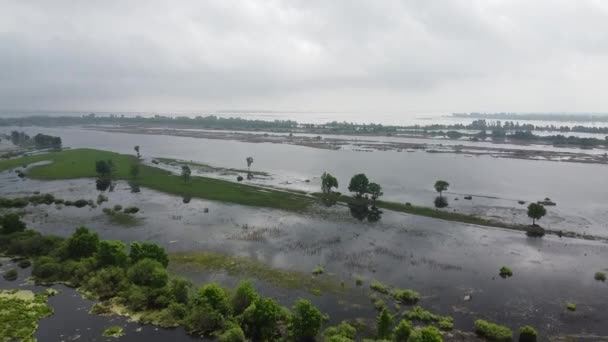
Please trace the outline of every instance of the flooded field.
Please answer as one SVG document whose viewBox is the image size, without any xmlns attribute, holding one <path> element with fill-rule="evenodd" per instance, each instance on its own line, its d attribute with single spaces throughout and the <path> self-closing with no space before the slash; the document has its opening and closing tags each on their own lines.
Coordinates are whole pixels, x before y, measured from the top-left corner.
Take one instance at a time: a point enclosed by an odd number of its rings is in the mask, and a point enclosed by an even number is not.
<svg viewBox="0 0 608 342">
<path fill-rule="evenodd" d="M 291 305 L 298 296 L 309 298 L 335 321 L 364 317 L 368 319 L 375 317 L 368 286 L 374 279 L 399 288 L 411 288 L 421 293 L 421 305 L 430 310 L 455 317 L 455 328 L 471 331 L 474 319 L 485 318 L 516 328 L 520 325 L 530 324 L 538 328 L 543 336 L 592 333 L 608 335 L 608 313 L 604 310 L 608 285 L 593 279 L 593 273 L 606 269 L 606 243 L 547 236 L 541 239 L 526 237 L 524 233 L 461 224 L 385 211 L 377 223 L 360 222 L 349 215 L 346 207 L 335 207 L 329 212 L 320 210 L 318 215 L 303 215 L 194 199 L 186 205 L 181 198 L 143 188 L 135 194 L 125 182 L 119 182 L 113 192 L 106 193 L 109 201 L 96 208 L 80 208 L 43 205 L 25 208 L 27 225 L 43 232 L 65 236 L 71 234 L 77 226 L 84 225 L 94 230 L 104 239 L 155 241 L 173 252 L 214 251 L 236 256 L 246 256 L 276 268 L 294 270 L 308 274 L 318 265 L 323 265 L 327 277 L 344 283 L 345 291 L 340 294 L 325 293 L 315 296 L 305 291 L 281 289 L 258 281 L 261 294 L 274 296 L 284 305 Z M 2 172 L 0 176 L 2 196 L 19 196 L 37 191 L 68 200 L 97 198 L 94 179 L 62 181 L 21 180 L 12 172 Z M 67 316 L 56 315 L 41 321 L 39 336 L 90 334 L 80 328 L 91 326 L 91 335 L 100 336 L 100 330 L 110 325 L 107 319 L 80 314 L 78 319 L 61 325 L 48 323 L 72 315 L 66 311 L 91 306 L 71 291 L 51 299 L 51 305 L 64 298 L 61 306 Z M 126 226 L 113 224 L 101 208 L 116 205 L 141 207 L 139 224 Z M 183 274 L 199 283 L 215 280 L 232 287 L 238 279 L 222 273 L 202 273 L 184 270 Z M 503 264 L 513 269 L 514 277 L 504 279 L 498 276 L 498 270 Z M 166 331 L 167 339 L 189 340 L 181 331 Z M 577 312 L 567 312 L 567 302 L 577 303 Z M 153 327 L 146 327 L 137 335 L 128 331 L 128 336 L 144 336 Z M 362 287 L 355 286 L 355 275 L 366 279 Z M 137 325 L 127 325 L 129 331 L 137 329 Z M 122 319 L 109 318 L 123 324 Z"/>
<path fill-rule="evenodd" d="M 373 181 L 382 185 L 385 194 L 383 199 L 430 206 L 436 194 L 432 186 L 437 179 L 444 179 L 451 184 L 449 191 L 450 210 L 476 214 L 509 222 L 522 223 L 528 222 L 523 206 L 517 201 L 533 202 L 547 197 L 556 202 L 558 206 L 548 207 L 548 215 L 540 222 L 547 228 L 608 237 L 608 209 L 605 205 L 605 190 L 599 185 L 604 183 L 608 165 L 586 164 L 498 158 L 460 154 L 427 153 L 422 151 L 407 152 L 387 151 L 364 152 L 351 150 L 329 150 L 283 144 L 261 143 L 250 143 L 235 141 L 103 132 L 79 129 L 36 128 L 22 128 L 29 133 L 45 132 L 63 137 L 64 145 L 70 147 L 86 147 L 133 154 L 133 146 L 141 145 L 143 157 L 149 162 L 155 157 L 164 157 L 204 163 L 216 167 L 242 169 L 246 167 L 245 157 L 254 156 L 253 170 L 266 172 L 272 176 L 251 181 L 259 184 L 277 186 L 306 191 L 319 191 L 321 173 L 328 171 L 337 177 L 341 186 L 337 190 L 346 192 L 346 184 L 353 174 L 363 172 Z M 235 180 L 236 177 L 207 173 L 206 176 Z M 463 200 L 463 195 L 473 195 L 473 201 Z M 11 128 L 2 128 L 8 133 Z"/>
</svg>

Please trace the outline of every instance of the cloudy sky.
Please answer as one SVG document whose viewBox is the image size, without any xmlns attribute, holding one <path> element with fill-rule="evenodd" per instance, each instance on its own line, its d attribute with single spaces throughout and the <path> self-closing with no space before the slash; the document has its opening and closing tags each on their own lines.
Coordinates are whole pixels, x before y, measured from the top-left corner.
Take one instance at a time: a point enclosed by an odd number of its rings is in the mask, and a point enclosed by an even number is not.
<svg viewBox="0 0 608 342">
<path fill-rule="evenodd" d="M 49 1 L 0 0 L 0 108 L 26 110 L 163 111 L 189 111 L 223 109 L 253 109 L 311 111 L 443 111 L 608 112 L 608 0 L 510 0 L 444 1 L 270 0 L 248 1 L 214 0 Z"/>
</svg>

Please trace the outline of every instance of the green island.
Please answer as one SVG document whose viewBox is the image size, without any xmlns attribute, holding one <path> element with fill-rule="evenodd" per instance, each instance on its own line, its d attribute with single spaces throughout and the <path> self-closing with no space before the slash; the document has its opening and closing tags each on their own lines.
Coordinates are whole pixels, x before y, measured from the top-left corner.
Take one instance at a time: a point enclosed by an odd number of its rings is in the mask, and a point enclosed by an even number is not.
<svg viewBox="0 0 608 342">
<path fill-rule="evenodd" d="M 51 289 L 36 294 L 28 290 L 0 290 L 0 341 L 10 341 L 14 340 L 27 341 L 35 341 L 34 335 L 38 327 L 38 321 L 43 318 L 53 314 L 53 310 L 46 304 L 48 297 L 53 295 L 57 292 Z"/>
</svg>

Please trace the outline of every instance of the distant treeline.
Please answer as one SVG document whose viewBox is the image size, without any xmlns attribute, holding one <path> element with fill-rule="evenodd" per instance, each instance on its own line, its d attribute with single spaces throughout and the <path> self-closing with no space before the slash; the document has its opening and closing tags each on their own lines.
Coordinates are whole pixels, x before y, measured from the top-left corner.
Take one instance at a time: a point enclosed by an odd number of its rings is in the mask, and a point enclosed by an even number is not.
<svg viewBox="0 0 608 342">
<path fill-rule="evenodd" d="M 451 117 L 462 118 L 489 119 L 496 120 L 531 120 L 554 121 L 586 122 L 608 122 L 608 114 L 583 114 L 585 113 L 577 114 L 553 113 L 508 113 L 504 112 L 500 113 L 482 113 L 474 112 L 472 113 L 453 113 Z"/>
<path fill-rule="evenodd" d="M 60 137 L 42 134 L 39 133 L 32 138 L 24 132 L 16 131 L 12 131 L 10 135 L 10 139 L 13 144 L 17 146 L 24 147 L 31 147 L 33 146 L 40 149 L 44 148 L 48 148 L 59 149 L 62 147 L 62 141 Z"/>
</svg>

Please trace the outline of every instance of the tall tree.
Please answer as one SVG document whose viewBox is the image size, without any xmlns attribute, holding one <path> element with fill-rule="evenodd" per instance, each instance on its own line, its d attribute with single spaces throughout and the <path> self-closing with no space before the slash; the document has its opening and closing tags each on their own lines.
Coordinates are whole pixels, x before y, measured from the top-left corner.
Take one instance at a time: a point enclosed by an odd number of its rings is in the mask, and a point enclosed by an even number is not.
<svg viewBox="0 0 608 342">
<path fill-rule="evenodd" d="M 190 180 L 191 174 L 191 170 L 189 166 L 185 165 L 183 165 L 181 174 L 184 180 L 184 182 L 188 182 Z"/>
<path fill-rule="evenodd" d="M 373 206 L 375 206 L 376 202 L 376 201 L 379 197 L 383 195 L 382 189 L 380 185 L 372 182 L 368 186 L 368 192 L 371 196 L 373 202 Z"/>
<path fill-rule="evenodd" d="M 140 147 L 141 146 L 138 145 L 134 146 L 134 150 L 136 151 L 137 158 L 140 159 L 141 157 L 140 151 Z"/>
<path fill-rule="evenodd" d="M 246 158 L 247 165 L 248 169 L 248 171 L 250 171 L 250 167 L 254 161 L 253 157 L 250 156 Z"/>
<path fill-rule="evenodd" d="M 528 216 L 533 219 L 533 226 L 536 225 L 535 222 L 536 220 L 540 220 L 542 217 L 546 215 L 546 211 L 545 207 L 541 204 L 537 203 L 531 203 L 528 207 Z"/>
<path fill-rule="evenodd" d="M 356 174 L 351 178 L 350 183 L 347 189 L 351 192 L 355 192 L 357 197 L 360 198 L 368 191 L 369 180 L 365 174 Z"/>
<path fill-rule="evenodd" d="M 392 315 L 388 311 L 385 307 L 377 318 L 377 327 L 378 339 L 385 340 L 390 339 L 391 332 L 391 328 L 394 319 Z"/>
<path fill-rule="evenodd" d="M 321 177 L 321 187 L 323 194 L 327 194 L 331 193 L 331 189 L 334 188 L 338 188 L 338 181 L 335 177 L 330 174 L 326 172 L 325 171 Z"/>
<path fill-rule="evenodd" d="M 443 180 L 439 180 L 435 183 L 434 187 L 437 192 L 439 192 L 440 196 L 441 198 L 442 196 L 442 192 L 447 190 L 450 184 L 447 182 Z"/>
</svg>

